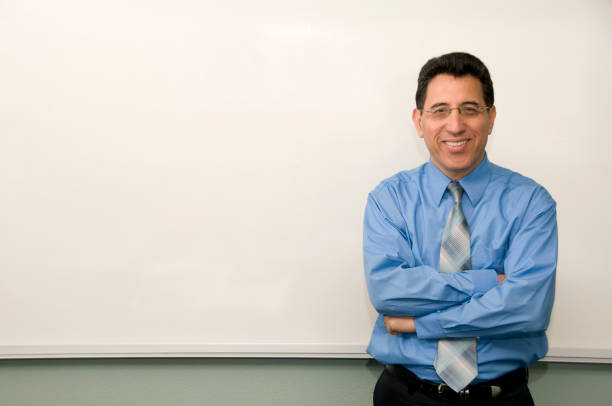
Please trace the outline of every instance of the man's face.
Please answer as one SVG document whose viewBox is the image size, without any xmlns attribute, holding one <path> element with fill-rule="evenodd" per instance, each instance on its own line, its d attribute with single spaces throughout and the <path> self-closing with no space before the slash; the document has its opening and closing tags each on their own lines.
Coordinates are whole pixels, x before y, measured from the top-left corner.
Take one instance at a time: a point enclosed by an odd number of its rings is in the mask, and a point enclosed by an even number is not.
<svg viewBox="0 0 612 406">
<path fill-rule="evenodd" d="M 483 160 L 488 137 L 492 130 L 496 114 L 495 106 L 488 111 L 485 110 L 475 115 L 461 115 L 457 109 L 452 110 L 449 116 L 442 118 L 437 118 L 432 114 L 415 109 L 412 117 L 419 137 L 423 138 L 430 153 L 432 162 L 445 174 L 453 180 L 459 180 L 476 168 Z M 434 77 L 428 85 L 424 105 L 424 110 L 429 110 L 444 107 L 456 108 L 462 106 L 485 106 L 482 85 L 478 79 L 470 75 L 457 77 L 447 74 L 441 74 Z"/>
</svg>

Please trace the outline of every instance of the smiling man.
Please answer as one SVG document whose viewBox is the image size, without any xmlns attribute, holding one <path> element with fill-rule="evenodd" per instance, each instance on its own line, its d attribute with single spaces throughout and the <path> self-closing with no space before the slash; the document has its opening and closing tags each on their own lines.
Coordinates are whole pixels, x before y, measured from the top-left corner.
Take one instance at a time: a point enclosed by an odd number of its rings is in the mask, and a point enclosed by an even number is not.
<svg viewBox="0 0 612 406">
<path fill-rule="evenodd" d="M 493 86 L 487 67 L 477 58 L 467 53 L 452 53 L 428 60 L 419 74 L 415 108 L 412 117 L 419 137 L 423 138 L 430 154 L 430 161 L 415 169 L 401 172 L 383 181 L 369 194 L 364 223 L 364 264 L 370 298 L 379 315 L 373 330 L 368 352 L 385 366 L 374 390 L 374 405 L 534 405 L 527 386 L 527 367 L 545 355 L 547 348 L 546 332 L 553 303 L 557 253 L 556 204 L 546 190 L 532 180 L 488 161 L 485 148 L 496 118 Z"/>
</svg>

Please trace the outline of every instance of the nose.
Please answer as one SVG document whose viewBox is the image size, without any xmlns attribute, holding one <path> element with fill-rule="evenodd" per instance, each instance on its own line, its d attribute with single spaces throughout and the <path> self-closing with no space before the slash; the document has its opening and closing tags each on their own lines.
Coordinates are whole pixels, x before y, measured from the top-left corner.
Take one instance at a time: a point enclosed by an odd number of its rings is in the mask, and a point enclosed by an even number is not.
<svg viewBox="0 0 612 406">
<path fill-rule="evenodd" d="M 463 132 L 465 126 L 464 125 L 463 117 L 460 114 L 458 109 L 453 109 L 448 117 L 446 121 L 446 130 L 453 134 L 459 134 Z"/>
</svg>

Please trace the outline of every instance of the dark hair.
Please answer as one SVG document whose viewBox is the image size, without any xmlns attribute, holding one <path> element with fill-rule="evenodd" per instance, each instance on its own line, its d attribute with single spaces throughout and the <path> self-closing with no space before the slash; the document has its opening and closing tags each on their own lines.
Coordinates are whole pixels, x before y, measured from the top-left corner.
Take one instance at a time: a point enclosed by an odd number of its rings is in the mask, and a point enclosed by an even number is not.
<svg viewBox="0 0 612 406">
<path fill-rule="evenodd" d="M 462 52 L 453 52 L 428 60 L 422 68 L 419 74 L 416 95 L 416 105 L 418 109 L 423 109 L 428 85 L 433 78 L 440 74 L 449 74 L 458 77 L 469 75 L 473 76 L 480 80 L 483 90 L 484 99 L 487 106 L 492 106 L 494 102 L 494 95 L 493 84 L 488 69 L 480 59 L 470 54 Z"/>
</svg>

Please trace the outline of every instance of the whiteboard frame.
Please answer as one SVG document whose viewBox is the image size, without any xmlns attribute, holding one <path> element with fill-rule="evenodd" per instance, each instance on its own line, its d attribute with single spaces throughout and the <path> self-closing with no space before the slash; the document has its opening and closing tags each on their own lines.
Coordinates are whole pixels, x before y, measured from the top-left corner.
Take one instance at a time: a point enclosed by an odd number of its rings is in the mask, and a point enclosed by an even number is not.
<svg viewBox="0 0 612 406">
<path fill-rule="evenodd" d="M 366 344 L 288 344 L 267 343 L 263 344 L 205 344 L 183 345 L 151 345 L 147 344 L 133 345 L 63 345 L 41 346 L 0 346 L 0 359 L 53 359 L 76 358 L 289 358 L 372 359 L 370 355 L 365 352 Z M 541 361 L 546 362 L 599 363 L 612 364 L 612 350 L 606 349 L 591 349 L 557 348 L 553 347 Z"/>
</svg>

